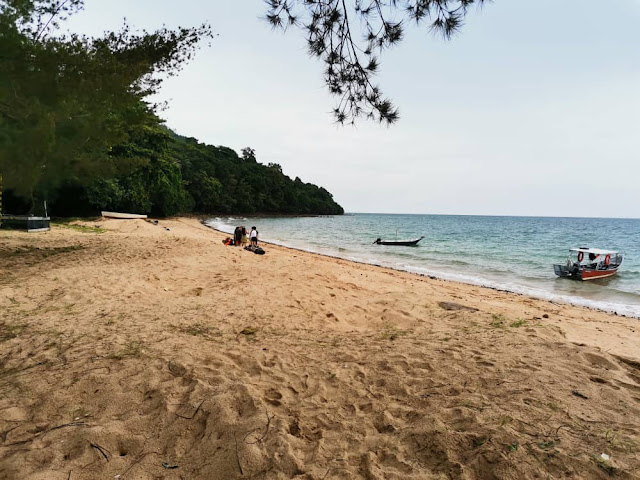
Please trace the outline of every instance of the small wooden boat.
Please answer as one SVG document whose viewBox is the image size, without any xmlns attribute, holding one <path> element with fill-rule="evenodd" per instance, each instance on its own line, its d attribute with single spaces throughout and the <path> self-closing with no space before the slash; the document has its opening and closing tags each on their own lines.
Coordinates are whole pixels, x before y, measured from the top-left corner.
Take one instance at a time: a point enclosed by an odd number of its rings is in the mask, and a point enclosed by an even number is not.
<svg viewBox="0 0 640 480">
<path fill-rule="evenodd" d="M 565 264 L 554 264 L 554 273 L 560 277 L 570 278 L 583 281 L 610 277 L 616 274 L 623 261 L 623 256 L 620 252 L 584 247 L 570 249 L 570 255 Z"/>
<path fill-rule="evenodd" d="M 418 242 L 424 238 L 422 235 L 420 238 L 412 240 L 383 240 L 379 237 L 373 244 L 392 246 L 417 246 Z"/>
<path fill-rule="evenodd" d="M 102 211 L 101 213 L 102 217 L 108 218 L 123 219 L 146 219 L 147 215 L 134 214 L 124 213 L 112 212 Z"/>
</svg>

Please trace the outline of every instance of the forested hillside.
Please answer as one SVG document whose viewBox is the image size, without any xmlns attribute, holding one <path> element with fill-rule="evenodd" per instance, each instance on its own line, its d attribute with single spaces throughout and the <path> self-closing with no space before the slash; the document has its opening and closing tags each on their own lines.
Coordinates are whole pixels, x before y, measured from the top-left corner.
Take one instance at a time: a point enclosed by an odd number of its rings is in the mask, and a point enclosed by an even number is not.
<svg viewBox="0 0 640 480">
<path fill-rule="evenodd" d="M 111 148 L 108 170 L 116 173 L 103 178 L 99 177 L 86 182 L 79 178 L 67 180 L 55 190 L 47 193 L 49 213 L 55 216 L 84 216 L 97 214 L 102 210 L 122 211 L 164 216 L 182 213 L 269 214 L 343 214 L 343 209 L 333 199 L 331 194 L 323 188 L 287 177 L 278 164 L 263 165 L 258 162 L 252 149 L 246 147 L 240 156 L 233 150 L 223 146 L 217 147 L 199 143 L 196 139 L 179 136 L 160 125 L 143 127 L 130 133 L 128 143 Z M 41 212 L 40 198 L 33 200 L 37 203 L 33 207 L 30 200 L 17 197 L 9 190 L 5 195 L 5 211 L 13 213 Z"/>
</svg>

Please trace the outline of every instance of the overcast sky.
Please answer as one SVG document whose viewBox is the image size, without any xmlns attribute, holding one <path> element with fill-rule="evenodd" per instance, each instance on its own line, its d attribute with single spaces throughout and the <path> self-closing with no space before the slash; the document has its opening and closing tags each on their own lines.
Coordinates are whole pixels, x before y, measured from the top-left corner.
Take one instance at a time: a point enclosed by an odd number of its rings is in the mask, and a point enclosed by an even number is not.
<svg viewBox="0 0 640 480">
<path fill-rule="evenodd" d="M 321 62 L 308 57 L 303 36 L 294 30 L 284 34 L 272 31 L 261 18 L 265 11 L 263 0 L 86 0 L 86 9 L 67 23 L 72 30 L 92 35 L 121 26 L 124 17 L 135 27 L 148 29 L 195 25 L 207 20 L 217 34 L 210 48 L 203 48 L 179 76 L 167 80 L 158 99 L 169 103 L 162 115 L 171 129 L 206 143 L 240 149 L 248 145 L 256 150 L 260 163 L 279 162 L 287 175 L 326 187 L 348 212 L 571 216 L 640 217 L 640 0 L 614 0 L 605 8 L 600 0 L 499 0 L 471 12 L 460 35 L 448 43 L 425 30 L 409 27 L 404 42 L 381 57 L 380 85 L 401 110 L 401 120 L 391 128 L 361 121 L 354 127 L 337 127 L 329 113 L 335 104 L 323 85 Z"/>
</svg>

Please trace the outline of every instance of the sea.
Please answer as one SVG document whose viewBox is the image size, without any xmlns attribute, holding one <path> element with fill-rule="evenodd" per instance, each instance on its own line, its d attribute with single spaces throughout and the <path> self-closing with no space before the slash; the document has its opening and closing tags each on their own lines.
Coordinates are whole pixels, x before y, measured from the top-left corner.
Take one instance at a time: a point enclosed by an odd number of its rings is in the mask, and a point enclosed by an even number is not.
<svg viewBox="0 0 640 480">
<path fill-rule="evenodd" d="M 211 227 L 231 234 L 236 226 L 257 227 L 261 240 L 302 250 L 424 275 L 523 294 L 541 299 L 580 305 L 640 318 L 640 219 L 480 216 L 348 213 L 341 216 L 292 217 L 214 217 L 204 222 Z M 624 254 L 624 261 L 617 275 L 612 278 L 582 282 L 555 277 L 553 263 L 564 263 L 569 255 L 569 248 L 585 246 L 619 251 Z M 413 239 L 425 236 L 417 247 L 382 246 L 373 243 L 378 237 L 389 240 Z"/>
</svg>

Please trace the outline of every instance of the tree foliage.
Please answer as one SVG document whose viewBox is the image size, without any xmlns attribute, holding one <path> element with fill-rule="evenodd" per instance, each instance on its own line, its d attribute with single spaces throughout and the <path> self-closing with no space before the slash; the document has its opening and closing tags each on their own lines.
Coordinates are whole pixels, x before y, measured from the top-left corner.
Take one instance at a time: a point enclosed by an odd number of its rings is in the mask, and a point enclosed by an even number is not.
<svg viewBox="0 0 640 480">
<path fill-rule="evenodd" d="M 333 199 L 332 195 L 322 187 L 303 182 L 298 178 L 292 180 L 282 172 L 280 165 L 271 163 L 266 166 L 257 162 L 255 150 L 248 147 L 242 150 L 242 157 L 238 156 L 235 151 L 225 147 L 216 147 L 200 143 L 196 139 L 176 136 L 168 146 L 172 157 L 178 159 L 181 166 L 186 189 L 194 203 L 194 210 L 199 212 L 228 213 L 309 214 L 343 214 L 343 209 Z"/>
<path fill-rule="evenodd" d="M 6 186 L 25 196 L 45 196 L 64 182 L 75 180 L 81 182 L 115 173 L 110 150 L 113 145 L 126 143 L 130 132 L 141 126 L 155 123 L 153 116 L 155 106 L 144 102 L 145 98 L 156 92 L 161 82 L 160 72 L 165 77 L 177 73 L 181 65 L 193 55 L 199 41 L 210 36 L 209 26 L 135 33 L 125 24 L 120 31 L 107 33 L 102 38 L 90 38 L 79 35 L 53 35 L 58 21 L 82 8 L 83 0 L 0 0 L 0 153 L 0 171 L 4 171 Z"/>
<path fill-rule="evenodd" d="M 378 57 L 384 50 L 397 44 L 402 40 L 407 23 L 427 24 L 428 28 L 448 39 L 461 27 L 470 6 L 483 4 L 486 0 L 265 0 L 267 7 L 266 19 L 275 28 L 285 29 L 291 26 L 300 27 L 305 33 L 309 52 L 312 56 L 320 58 L 325 63 L 324 79 L 330 93 L 338 97 L 338 102 L 333 112 L 336 121 L 342 124 L 353 121 L 360 116 L 390 124 L 400 118 L 398 110 L 389 99 L 384 97 L 379 87 L 372 82 L 379 66 Z"/>
</svg>

